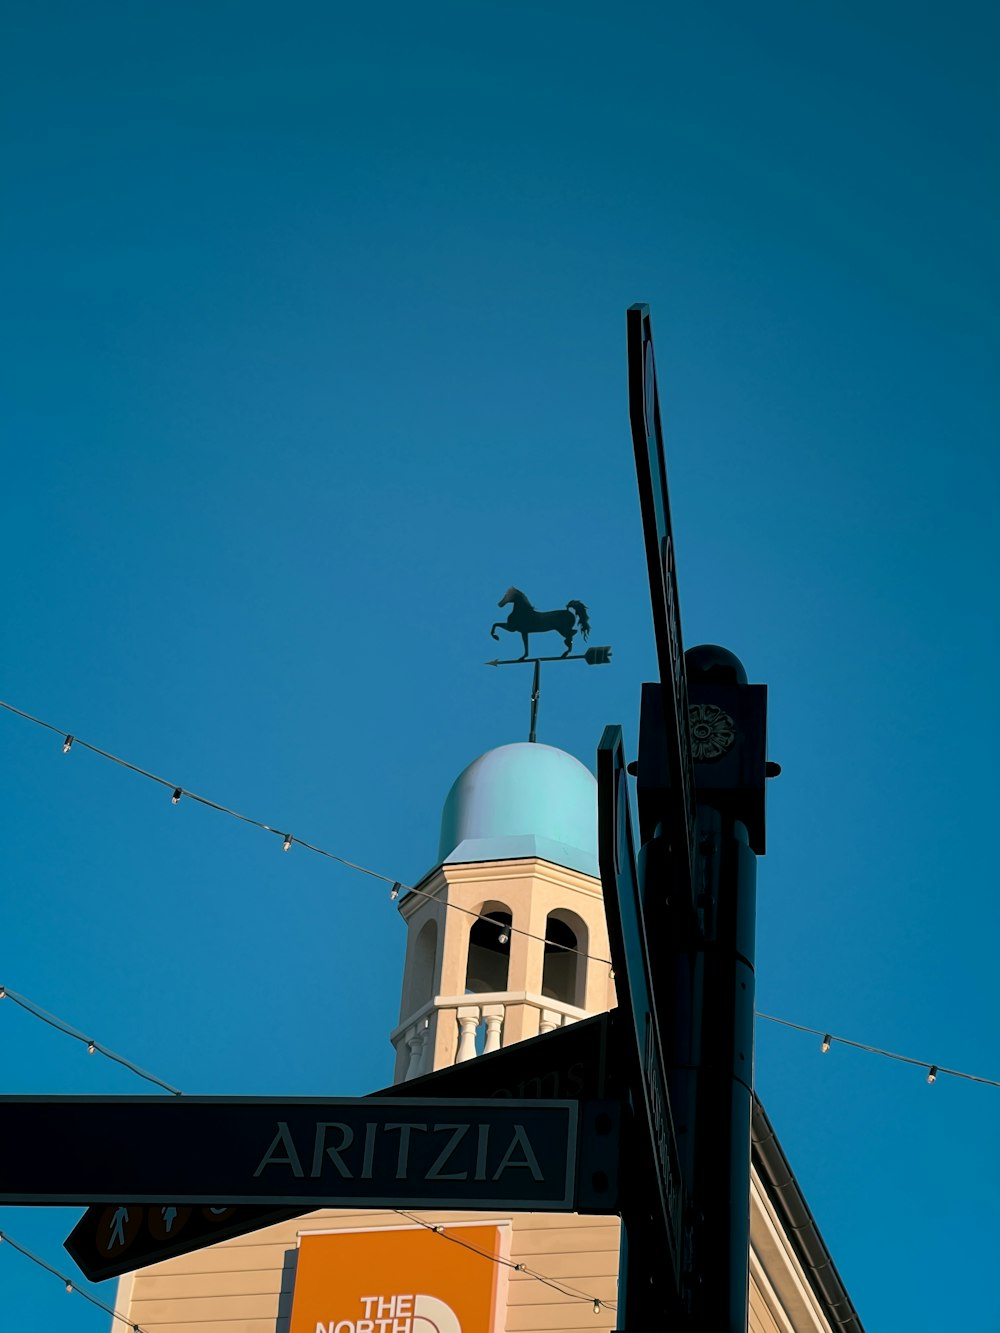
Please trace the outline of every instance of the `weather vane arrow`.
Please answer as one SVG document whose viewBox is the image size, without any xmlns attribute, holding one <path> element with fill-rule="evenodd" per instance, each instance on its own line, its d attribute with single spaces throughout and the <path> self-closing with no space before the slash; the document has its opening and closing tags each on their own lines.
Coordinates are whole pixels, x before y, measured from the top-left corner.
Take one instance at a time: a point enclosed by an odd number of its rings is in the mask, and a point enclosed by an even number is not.
<svg viewBox="0 0 1000 1333">
<path fill-rule="evenodd" d="M 588 609 L 581 601 L 573 600 L 567 603 L 566 608 L 549 611 L 537 611 L 521 590 L 510 586 L 498 603 L 501 608 L 510 603 L 512 609 L 506 622 L 495 622 L 490 631 L 492 638 L 498 639 L 497 628 L 521 635 L 524 647 L 524 655 L 516 659 L 495 659 L 485 662 L 487 666 L 515 665 L 531 663 L 534 668 L 532 685 L 529 742 L 537 742 L 537 720 L 541 663 L 583 660 L 589 665 L 601 665 L 610 663 L 612 652 L 611 646 L 591 646 L 582 654 L 572 654 L 572 642 L 578 628 L 586 641 L 589 636 L 590 626 Z M 561 635 L 567 651 L 560 655 L 529 657 L 529 633 L 555 631 Z"/>
<path fill-rule="evenodd" d="M 612 655 L 612 646 L 591 646 L 583 654 L 543 656 L 530 658 L 506 659 L 496 659 L 485 661 L 485 665 L 496 667 L 503 665 L 508 665 L 557 661 L 571 661 L 580 660 L 584 661 L 589 665 L 600 665 L 609 663 Z"/>
</svg>

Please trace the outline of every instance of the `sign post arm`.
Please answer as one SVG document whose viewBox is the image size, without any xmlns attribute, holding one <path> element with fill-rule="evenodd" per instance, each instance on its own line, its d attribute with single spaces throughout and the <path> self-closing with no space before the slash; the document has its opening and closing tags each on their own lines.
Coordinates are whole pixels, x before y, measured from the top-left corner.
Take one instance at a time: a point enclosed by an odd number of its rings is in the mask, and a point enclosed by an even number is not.
<svg viewBox="0 0 1000 1333">
<path fill-rule="evenodd" d="M 664 820 L 677 868 L 677 882 L 691 897 L 694 862 L 695 798 L 688 715 L 688 698 L 675 556 L 650 313 L 647 305 L 637 303 L 627 310 L 627 345 L 630 421 L 636 469 L 657 659 L 662 689 L 663 715 L 659 723 L 666 762 L 665 780 L 673 795 L 668 805 L 658 801 L 644 802 L 640 793 L 640 831 L 643 844 L 650 840 L 657 824 Z M 640 736 L 640 752 L 648 739 Z"/>
<path fill-rule="evenodd" d="M 659 1327 L 681 1310 L 682 1192 L 675 1135 L 663 1068 L 658 1022 L 651 991 L 649 959 L 635 858 L 621 727 L 607 726 L 602 737 L 597 754 L 598 787 L 599 860 L 607 914 L 611 952 L 619 997 L 634 1134 L 624 1136 L 627 1146 L 620 1174 L 623 1236 L 619 1280 L 619 1328 L 637 1330 Z"/>
</svg>

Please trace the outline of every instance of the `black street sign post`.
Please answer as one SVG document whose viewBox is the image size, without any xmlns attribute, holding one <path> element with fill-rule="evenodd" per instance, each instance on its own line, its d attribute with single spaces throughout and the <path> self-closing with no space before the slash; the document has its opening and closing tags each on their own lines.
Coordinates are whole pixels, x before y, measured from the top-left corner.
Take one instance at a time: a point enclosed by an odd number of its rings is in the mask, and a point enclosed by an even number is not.
<svg viewBox="0 0 1000 1333">
<path fill-rule="evenodd" d="M 677 1068 L 677 1084 L 688 1089 L 687 1112 L 691 1133 L 693 1233 L 692 1292 L 697 1329 L 746 1330 L 749 1298 L 749 1214 L 755 972 L 756 856 L 764 852 L 764 812 L 766 687 L 748 684 L 743 666 L 728 650 L 703 645 L 686 653 L 697 798 L 698 880 L 698 929 L 673 976 L 674 994 L 682 999 L 675 1022 L 679 1057 L 691 1059 L 690 1069 Z"/>
<path fill-rule="evenodd" d="M 585 1104 L 585 1124 L 593 1109 L 588 1104 L 609 1102 L 616 1119 L 622 1085 L 617 1059 L 617 1015 L 613 1012 L 595 1016 L 507 1048 L 370 1094 L 372 1099 L 448 1099 L 454 1097 L 503 1100 L 579 1100 Z M 125 1206 L 119 1198 L 113 1204 L 90 1206 L 64 1243 L 68 1252 L 88 1279 L 99 1282 L 146 1265 L 231 1239 L 303 1215 L 309 1207 L 224 1204 L 217 1199 L 198 1207 L 180 1206 L 161 1197 L 154 1204 Z M 579 1180 L 578 1189 L 586 1194 L 586 1177 Z"/>
</svg>

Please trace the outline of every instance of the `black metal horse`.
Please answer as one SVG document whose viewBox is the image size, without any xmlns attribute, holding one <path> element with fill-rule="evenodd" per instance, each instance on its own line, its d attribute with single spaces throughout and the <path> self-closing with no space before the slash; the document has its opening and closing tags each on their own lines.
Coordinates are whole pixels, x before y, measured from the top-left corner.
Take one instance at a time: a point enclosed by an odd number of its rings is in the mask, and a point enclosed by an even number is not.
<svg viewBox="0 0 1000 1333">
<path fill-rule="evenodd" d="M 510 586 L 498 603 L 499 608 L 512 603 L 513 608 L 506 622 L 496 622 L 491 628 L 491 636 L 496 640 L 500 639 L 496 631 L 499 627 L 509 632 L 521 634 L 524 646 L 523 661 L 528 657 L 529 648 L 528 633 L 554 630 L 561 635 L 566 646 L 564 657 L 570 654 L 577 627 L 581 630 L 584 640 L 588 639 L 590 627 L 587 608 L 582 602 L 575 600 L 568 602 L 566 610 L 537 611 L 522 591 Z"/>
</svg>

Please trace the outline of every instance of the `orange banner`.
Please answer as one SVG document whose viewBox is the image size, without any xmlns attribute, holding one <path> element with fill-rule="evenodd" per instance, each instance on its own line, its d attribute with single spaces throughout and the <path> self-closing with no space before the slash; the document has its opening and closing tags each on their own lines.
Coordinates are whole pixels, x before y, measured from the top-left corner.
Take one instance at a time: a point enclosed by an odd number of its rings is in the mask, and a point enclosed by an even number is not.
<svg viewBox="0 0 1000 1333">
<path fill-rule="evenodd" d="M 389 1228 L 333 1233 L 304 1234 L 300 1239 L 289 1333 L 492 1333 L 503 1268 L 493 1261 L 501 1254 L 502 1229 L 498 1225 L 445 1225 L 440 1235 L 423 1228 Z"/>
</svg>

